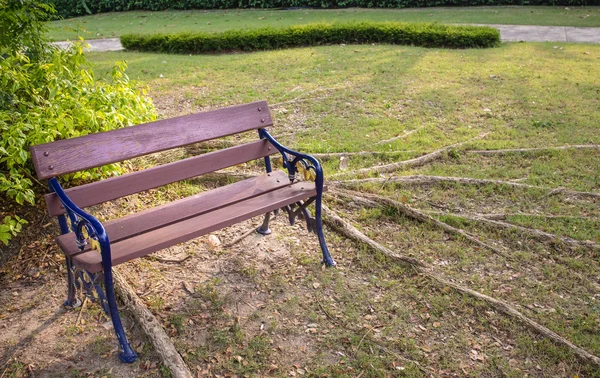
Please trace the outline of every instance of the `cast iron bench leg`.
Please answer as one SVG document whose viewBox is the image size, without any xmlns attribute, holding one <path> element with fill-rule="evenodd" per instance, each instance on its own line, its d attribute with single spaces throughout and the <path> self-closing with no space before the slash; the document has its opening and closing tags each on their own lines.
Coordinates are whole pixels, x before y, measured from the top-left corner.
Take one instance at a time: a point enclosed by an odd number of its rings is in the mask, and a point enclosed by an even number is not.
<svg viewBox="0 0 600 378">
<path fill-rule="evenodd" d="M 73 309 L 78 307 L 81 305 L 81 301 L 76 297 L 75 278 L 73 272 L 73 265 L 71 257 L 65 256 L 67 273 L 68 294 L 67 299 L 63 304 L 64 307 Z"/>
<path fill-rule="evenodd" d="M 322 219 L 322 200 L 323 184 L 322 179 L 317 181 L 316 185 L 317 187 L 317 196 L 315 204 L 315 212 L 316 230 L 318 237 L 320 246 L 322 250 L 323 258 L 322 263 L 329 267 L 336 266 L 336 263 L 331 256 L 328 250 L 325 239 L 323 230 Z"/>
<path fill-rule="evenodd" d="M 67 298 L 63 305 L 64 307 L 71 308 L 75 308 L 80 306 L 81 302 L 76 297 L 75 282 L 75 278 L 73 273 L 73 269 L 72 259 L 65 255 L 65 262 L 67 273 Z M 62 235 L 68 233 L 69 231 L 65 215 L 58 216 L 58 220 Z"/>
<path fill-rule="evenodd" d="M 270 218 L 270 212 L 269 212 L 265 214 L 263 223 L 256 231 L 260 234 L 264 235 L 268 235 L 272 233 L 269 227 Z M 264 157 L 265 167 L 267 173 L 271 173 L 272 171 L 271 161 L 269 156 L 265 156 L 267 157 Z M 260 132 L 259 130 L 259 135 L 260 139 L 264 139 Z"/>
<path fill-rule="evenodd" d="M 105 292 L 111 318 L 115 332 L 121 348 L 121 352 L 119 354 L 120 360 L 126 363 L 131 363 L 137 360 L 137 355 L 130 346 L 124 331 L 121 320 L 119 315 L 115 297 L 112 273 L 112 263 L 110 257 L 110 244 L 101 242 L 102 260 L 104 279 Z"/>
<path fill-rule="evenodd" d="M 263 224 L 255 230 L 259 233 L 263 235 L 267 235 L 271 234 L 271 231 L 269 227 L 270 217 L 271 219 L 270 213 L 266 213 L 264 217 Z"/>
<path fill-rule="evenodd" d="M 119 314 L 115 298 L 111 269 L 104 270 L 104 276 L 105 290 L 110 312 L 112 323 L 122 351 L 119 354 L 120 360 L 126 363 L 131 363 L 137 360 L 137 355 L 130 346 L 124 331 Z"/>
</svg>

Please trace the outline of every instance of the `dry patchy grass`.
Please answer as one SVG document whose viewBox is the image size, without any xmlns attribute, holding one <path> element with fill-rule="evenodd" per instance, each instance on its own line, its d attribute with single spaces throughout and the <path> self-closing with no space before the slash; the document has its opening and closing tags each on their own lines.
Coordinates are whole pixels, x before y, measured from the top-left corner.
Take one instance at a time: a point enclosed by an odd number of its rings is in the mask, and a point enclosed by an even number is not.
<svg viewBox="0 0 600 378">
<path fill-rule="evenodd" d="M 358 178 L 352 170 L 415 157 L 487 132 L 487 136 L 445 153 L 434 163 L 394 173 L 398 175 L 424 174 L 514 180 L 543 188 L 436 183 L 430 185 L 366 184 L 359 190 L 392 198 L 427 212 L 506 251 L 503 257 L 385 207 L 368 208 L 330 196 L 327 203 L 368 236 L 397 251 L 431 264 L 440 275 L 512 304 L 522 313 L 596 355 L 600 354 L 599 251 L 540 240 L 525 232 L 503 229 L 460 217 L 469 214 L 507 214 L 507 222 L 598 243 L 598 198 L 581 198 L 549 191 L 557 187 L 599 193 L 598 150 L 566 150 L 496 156 L 471 155 L 467 150 L 599 143 L 600 79 L 592 74 L 600 59 L 599 46 L 534 44 L 508 44 L 497 49 L 456 51 L 389 46 L 332 46 L 248 54 L 193 57 L 127 53 L 92 54 L 101 75 L 115 58 L 128 59 L 131 77 L 146 81 L 163 116 L 172 116 L 264 98 L 270 101 L 276 122 L 271 133 L 293 147 L 314 152 L 375 151 L 391 154 L 350 158 L 350 171 L 341 172 L 335 158 L 325 161 L 326 176 Z M 131 282 L 166 327 L 189 365 L 201 374 L 348 376 L 377 377 L 391 375 L 418 376 L 598 376 L 597 367 L 577 360 L 570 350 L 552 343 L 481 302 L 459 295 L 406 267 L 328 230 L 326 236 L 340 268 L 322 270 L 315 237 L 305 237 L 300 225 L 289 228 L 279 218 L 270 237 L 251 236 L 232 248 L 209 248 L 204 238 L 176 247 L 193 256 L 178 266 L 170 266 L 146 258 L 124 266 Z M 103 219 L 188 195 L 215 185 L 210 179 L 186 181 L 94 209 Z M 250 221 L 216 233 L 224 242 L 252 227 Z M 139 166 L 171 159 L 176 155 L 162 155 L 157 158 L 134 163 Z M 388 143 L 376 143 L 411 130 L 417 131 Z M 260 164 L 237 168 L 246 172 L 259 172 Z"/>
</svg>

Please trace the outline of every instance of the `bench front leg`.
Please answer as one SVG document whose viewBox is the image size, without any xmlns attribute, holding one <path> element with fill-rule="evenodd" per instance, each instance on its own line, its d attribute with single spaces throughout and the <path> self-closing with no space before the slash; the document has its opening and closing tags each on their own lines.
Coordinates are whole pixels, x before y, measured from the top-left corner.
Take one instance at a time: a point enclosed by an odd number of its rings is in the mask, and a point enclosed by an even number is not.
<svg viewBox="0 0 600 378">
<path fill-rule="evenodd" d="M 81 209 L 71 201 L 62 188 L 56 178 L 51 178 L 49 182 L 51 188 L 57 195 L 68 214 L 72 224 L 72 229 L 76 234 L 76 239 L 80 248 L 83 249 L 85 245 L 84 235 L 83 234 L 84 230 L 88 233 L 88 237 L 94 239 L 98 243 L 102 259 L 105 297 L 108 304 L 109 315 L 112 321 L 113 325 L 121 350 L 119 354 L 121 361 L 131 363 L 137 360 L 137 355 L 133 350 L 130 345 L 125 334 L 118 310 L 114 291 L 114 287 L 112 273 L 112 262 L 109 238 L 102 224 L 94 217 Z M 72 302 L 74 298 L 75 278 L 73 274 L 73 269 L 68 269 L 69 291 L 67 302 Z M 68 231 L 65 217 L 63 216 L 58 220 L 61 227 L 61 232 Z M 67 256 L 67 268 L 72 268 L 72 261 Z"/>
<path fill-rule="evenodd" d="M 259 134 L 262 139 L 267 139 L 282 155 L 284 168 L 288 171 L 288 175 L 291 183 L 295 180 L 300 168 L 310 176 L 314 176 L 315 186 L 317 194 L 315 201 L 315 216 L 316 230 L 323 257 L 323 263 L 327 266 L 335 266 L 336 264 L 329 252 L 324 236 L 322 220 L 322 199 L 324 184 L 324 176 L 322 168 L 318 160 L 312 156 L 300 153 L 290 149 L 282 145 L 278 142 L 264 129 L 259 129 Z M 291 160 L 288 155 L 293 157 Z M 271 168 L 269 163 L 268 168 Z"/>
<path fill-rule="evenodd" d="M 331 256 L 328 250 L 325 239 L 323 230 L 322 215 L 322 198 L 323 188 L 321 183 L 321 188 L 317 187 L 317 198 L 315 204 L 315 212 L 316 230 L 320 245 L 323 255 L 323 262 L 328 266 L 335 266 L 336 263 Z"/>
<path fill-rule="evenodd" d="M 271 213 L 269 212 L 264 215 L 264 219 L 262 225 L 257 228 L 256 232 L 263 235 L 267 235 L 271 234 L 271 229 L 270 231 L 269 225 L 271 218 Z M 270 157 L 268 155 L 264 157 L 265 169 L 267 173 L 271 173 L 272 171 L 272 167 Z M 260 139 L 265 139 L 264 137 L 259 130 L 258 134 Z"/>
<path fill-rule="evenodd" d="M 73 270 L 73 265 L 72 260 L 69 256 L 65 255 L 65 262 L 67 273 L 67 298 L 63 305 L 65 308 L 72 309 L 79 307 L 81 305 L 81 301 L 76 297 L 75 278 Z M 66 234 L 70 232 L 67 221 L 66 217 L 63 213 L 62 215 L 58 216 L 58 220 L 61 232 L 61 234 Z"/>
</svg>

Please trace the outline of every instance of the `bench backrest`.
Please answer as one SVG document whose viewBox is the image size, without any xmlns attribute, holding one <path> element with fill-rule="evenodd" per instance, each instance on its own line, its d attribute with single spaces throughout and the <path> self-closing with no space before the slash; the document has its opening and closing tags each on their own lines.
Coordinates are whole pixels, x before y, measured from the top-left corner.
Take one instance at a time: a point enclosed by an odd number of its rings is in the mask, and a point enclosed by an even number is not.
<svg viewBox="0 0 600 378">
<path fill-rule="evenodd" d="M 45 179 L 121 161 L 162 151 L 265 127 L 273 125 L 266 100 L 243 105 L 169 119 L 141 125 L 33 146 L 31 148 L 33 162 L 38 178 Z M 179 161 L 65 190 L 74 203 L 83 208 L 178 181 L 194 177 L 273 154 L 277 151 L 266 140 L 258 140 L 253 142 L 197 156 Z M 50 216 L 54 216 L 66 213 L 55 194 L 50 194 L 45 197 Z"/>
</svg>

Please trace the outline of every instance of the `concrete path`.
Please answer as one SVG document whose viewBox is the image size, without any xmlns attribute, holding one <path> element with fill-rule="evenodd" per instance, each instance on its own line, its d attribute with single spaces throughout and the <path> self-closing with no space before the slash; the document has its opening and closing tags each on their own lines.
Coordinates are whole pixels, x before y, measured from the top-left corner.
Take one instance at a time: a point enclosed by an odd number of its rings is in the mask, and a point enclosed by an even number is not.
<svg viewBox="0 0 600 378">
<path fill-rule="evenodd" d="M 501 41 L 506 42 L 566 42 L 589 43 L 600 44 L 600 28 L 595 28 L 544 26 L 504 25 L 492 24 L 494 25 L 479 25 L 482 26 L 489 26 L 498 29 L 501 35 Z M 120 42 L 119 38 L 110 38 L 108 39 L 91 39 L 85 41 L 91 46 L 90 50 L 99 52 L 106 51 L 119 51 L 124 49 Z M 56 42 L 57 46 L 64 47 L 68 46 L 70 42 Z"/>
<path fill-rule="evenodd" d="M 502 42 L 567 42 L 590 43 L 600 44 L 600 28 L 567 27 L 559 26 L 536 26 L 514 25 L 501 25 L 494 24 L 490 25 L 480 25 L 483 26 L 489 26 L 498 29 L 501 35 Z"/>
<path fill-rule="evenodd" d="M 91 51 L 103 52 L 106 51 L 117 51 L 124 50 L 119 38 L 109 38 L 107 39 L 90 39 L 85 41 L 91 46 L 86 50 Z M 72 43 L 68 41 L 62 41 L 60 42 L 54 42 L 58 47 L 66 49 Z"/>
</svg>

